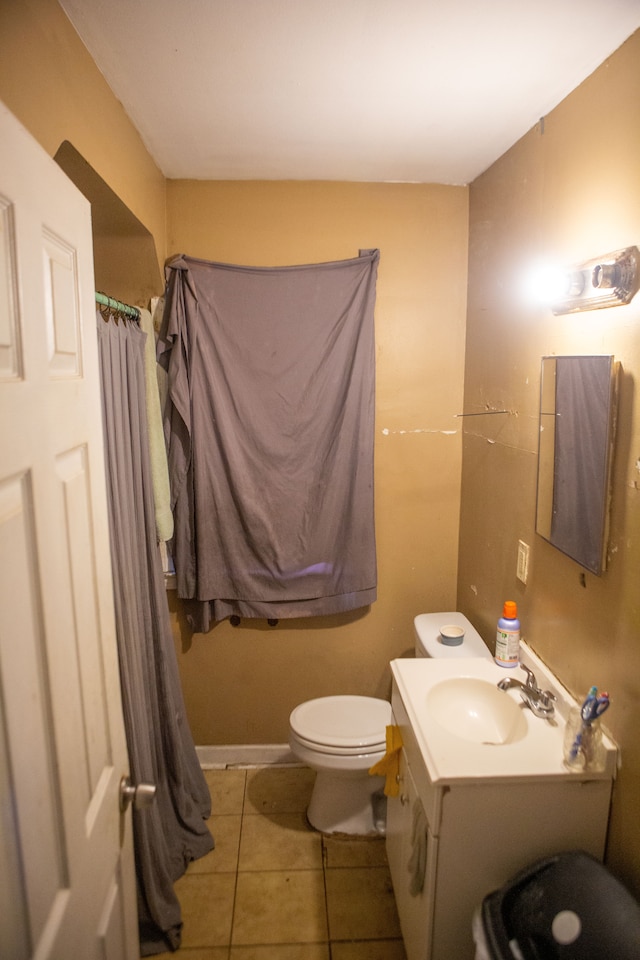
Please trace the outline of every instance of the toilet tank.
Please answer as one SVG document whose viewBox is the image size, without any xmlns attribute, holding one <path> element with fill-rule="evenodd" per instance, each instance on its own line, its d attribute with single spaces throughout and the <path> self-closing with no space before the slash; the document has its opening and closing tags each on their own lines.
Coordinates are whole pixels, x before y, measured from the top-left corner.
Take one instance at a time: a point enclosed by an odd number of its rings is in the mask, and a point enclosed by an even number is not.
<svg viewBox="0 0 640 960">
<path fill-rule="evenodd" d="M 415 657 L 449 658 L 482 657 L 489 659 L 493 659 L 492 655 L 481 637 L 469 621 L 461 612 L 450 612 L 425 613 L 417 615 L 414 619 L 415 643 Z M 464 628 L 465 634 L 462 643 L 455 646 L 449 646 L 444 644 L 440 635 L 440 627 L 447 624 L 454 624 Z"/>
</svg>

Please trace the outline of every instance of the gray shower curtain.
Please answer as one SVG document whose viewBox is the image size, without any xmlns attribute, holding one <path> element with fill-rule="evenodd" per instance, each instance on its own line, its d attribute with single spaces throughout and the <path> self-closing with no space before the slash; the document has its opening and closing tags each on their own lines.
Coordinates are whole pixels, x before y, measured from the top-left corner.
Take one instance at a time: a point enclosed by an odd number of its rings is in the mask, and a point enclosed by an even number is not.
<svg viewBox="0 0 640 960">
<path fill-rule="evenodd" d="M 349 260 L 285 267 L 245 267 L 179 256 L 168 265 L 165 312 L 158 344 L 158 359 L 169 375 L 165 422 L 175 526 L 173 549 L 179 594 L 193 629 L 206 632 L 211 621 L 231 616 L 282 618 L 332 614 L 365 606 L 375 601 L 377 585 L 373 500 L 374 360 L 374 307 L 379 250 L 368 250 Z"/>
<path fill-rule="evenodd" d="M 97 313 L 107 470 L 107 491 L 113 566 L 116 625 L 125 727 L 133 783 L 152 782 L 158 786 L 153 806 L 133 813 L 134 843 L 137 879 L 141 953 L 142 957 L 179 947 L 182 923 L 180 907 L 172 885 L 183 874 L 189 862 L 212 850 L 213 840 L 204 820 L 210 815 L 210 795 L 197 758 L 185 711 L 179 680 L 160 558 L 156 540 L 155 511 L 148 445 L 145 400 L 144 352 L 146 336 L 135 323 L 104 319 Z"/>
</svg>

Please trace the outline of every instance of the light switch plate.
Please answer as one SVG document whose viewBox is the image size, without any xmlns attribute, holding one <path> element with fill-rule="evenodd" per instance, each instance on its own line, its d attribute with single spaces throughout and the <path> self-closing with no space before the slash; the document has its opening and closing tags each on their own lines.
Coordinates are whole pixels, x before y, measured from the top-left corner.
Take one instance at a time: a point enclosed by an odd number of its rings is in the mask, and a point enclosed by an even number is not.
<svg viewBox="0 0 640 960">
<path fill-rule="evenodd" d="M 528 578 L 529 556 L 529 546 L 524 541 L 520 540 L 518 542 L 517 567 L 516 576 L 522 583 L 526 584 Z"/>
</svg>

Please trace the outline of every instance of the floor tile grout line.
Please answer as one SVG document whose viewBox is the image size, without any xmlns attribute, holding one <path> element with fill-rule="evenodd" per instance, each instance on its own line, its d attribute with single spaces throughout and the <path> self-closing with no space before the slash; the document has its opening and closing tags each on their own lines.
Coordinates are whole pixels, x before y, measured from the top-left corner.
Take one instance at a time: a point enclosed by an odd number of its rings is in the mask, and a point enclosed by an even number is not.
<svg viewBox="0 0 640 960">
<path fill-rule="evenodd" d="M 229 942 L 227 946 L 228 956 L 230 956 L 233 943 L 234 926 L 235 922 L 238 886 L 240 861 L 240 850 L 241 848 L 247 787 L 247 773 L 245 769 L 244 774 L 244 781 L 242 795 L 242 802 L 240 816 L 240 828 L 238 838 L 238 845 L 236 855 L 236 863 L 234 887 L 233 902 L 231 913 L 231 921 L 229 929 Z"/>
<path fill-rule="evenodd" d="M 329 960 L 332 960 L 333 953 L 331 943 L 331 935 L 329 911 L 327 881 L 327 874 L 326 874 L 328 859 L 328 852 L 325 843 L 325 835 L 321 833 L 321 852 L 323 879 L 324 898 L 328 948 Z"/>
</svg>

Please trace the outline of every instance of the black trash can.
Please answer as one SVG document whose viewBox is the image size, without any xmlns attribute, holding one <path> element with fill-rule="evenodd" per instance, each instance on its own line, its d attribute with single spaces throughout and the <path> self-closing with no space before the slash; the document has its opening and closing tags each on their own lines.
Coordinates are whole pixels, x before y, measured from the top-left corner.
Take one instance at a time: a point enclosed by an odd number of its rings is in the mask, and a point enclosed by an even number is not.
<svg viewBox="0 0 640 960">
<path fill-rule="evenodd" d="M 517 875 L 502 888 L 486 896 L 480 908 L 481 932 L 484 936 L 483 952 L 493 960 L 606 960 L 640 960 L 640 906 L 623 885 L 598 861 L 586 853 L 576 851 L 559 854 L 539 861 Z"/>
</svg>

